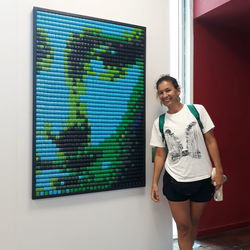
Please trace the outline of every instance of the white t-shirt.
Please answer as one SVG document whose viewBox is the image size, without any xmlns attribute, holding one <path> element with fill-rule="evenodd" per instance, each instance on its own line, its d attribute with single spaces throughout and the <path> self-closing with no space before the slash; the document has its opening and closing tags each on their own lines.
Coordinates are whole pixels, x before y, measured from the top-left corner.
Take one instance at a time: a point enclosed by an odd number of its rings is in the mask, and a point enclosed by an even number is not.
<svg viewBox="0 0 250 250">
<path fill-rule="evenodd" d="M 201 105 L 196 104 L 195 106 L 200 115 L 200 119 L 204 127 L 202 132 L 196 119 L 189 109 L 186 104 L 178 113 L 170 114 L 166 113 L 163 131 L 164 131 L 165 136 L 169 152 L 165 164 L 166 171 L 176 180 L 182 182 L 187 182 L 200 180 L 211 177 L 212 166 L 205 143 L 203 135 L 214 127 L 214 125 L 210 117 L 205 108 Z M 165 143 L 162 139 L 161 133 L 159 129 L 159 116 L 154 122 L 152 130 L 150 145 L 156 147 L 165 147 Z"/>
</svg>

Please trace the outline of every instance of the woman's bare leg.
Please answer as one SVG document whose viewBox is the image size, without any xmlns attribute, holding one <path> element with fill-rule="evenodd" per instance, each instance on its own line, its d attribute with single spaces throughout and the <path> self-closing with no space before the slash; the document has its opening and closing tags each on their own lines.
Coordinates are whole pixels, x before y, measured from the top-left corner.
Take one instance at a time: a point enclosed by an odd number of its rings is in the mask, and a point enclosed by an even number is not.
<svg viewBox="0 0 250 250">
<path fill-rule="evenodd" d="M 206 204 L 206 202 L 191 202 L 191 214 L 192 232 L 192 242 L 194 243 L 195 240 L 197 236 L 198 227 L 200 219 L 201 216 L 203 211 Z"/>
<path fill-rule="evenodd" d="M 169 204 L 171 209 L 172 215 L 175 221 L 177 226 L 178 236 L 178 242 L 180 250 L 192 250 L 193 240 L 192 224 L 191 215 L 191 203 L 190 201 L 176 202 L 169 201 Z"/>
</svg>

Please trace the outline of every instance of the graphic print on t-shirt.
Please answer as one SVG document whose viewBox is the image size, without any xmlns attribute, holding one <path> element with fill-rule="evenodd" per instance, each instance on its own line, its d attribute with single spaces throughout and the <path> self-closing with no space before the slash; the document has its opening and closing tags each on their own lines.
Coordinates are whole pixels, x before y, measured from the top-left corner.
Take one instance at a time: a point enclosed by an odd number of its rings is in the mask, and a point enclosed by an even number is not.
<svg viewBox="0 0 250 250">
<path fill-rule="evenodd" d="M 165 132 L 165 137 L 168 145 L 169 155 L 169 162 L 173 164 L 178 163 L 181 158 L 185 156 L 189 156 L 193 158 L 200 159 L 201 157 L 201 153 L 198 146 L 198 135 L 197 130 L 193 127 L 198 123 L 194 121 L 188 125 L 185 131 L 186 137 L 186 143 L 187 147 L 185 151 L 183 146 L 179 138 L 175 136 L 175 135 L 170 129 L 166 129 Z"/>
</svg>

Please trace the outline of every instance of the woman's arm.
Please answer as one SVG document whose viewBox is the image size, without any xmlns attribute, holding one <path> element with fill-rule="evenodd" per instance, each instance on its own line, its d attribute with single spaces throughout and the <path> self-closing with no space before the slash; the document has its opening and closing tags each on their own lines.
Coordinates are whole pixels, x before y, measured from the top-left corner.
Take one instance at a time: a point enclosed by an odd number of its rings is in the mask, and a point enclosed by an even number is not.
<svg viewBox="0 0 250 250">
<path fill-rule="evenodd" d="M 205 133 L 204 136 L 205 142 L 209 153 L 214 165 L 216 169 L 216 174 L 214 178 L 214 182 L 216 183 L 216 187 L 217 189 L 222 185 L 224 181 L 223 176 L 223 168 L 221 162 L 220 155 L 217 142 L 215 137 L 213 129 L 212 129 Z"/>
<path fill-rule="evenodd" d="M 156 148 L 156 149 L 154 161 L 154 171 L 152 184 L 151 195 L 151 199 L 156 202 L 159 202 L 160 200 L 159 195 L 158 184 L 161 173 L 164 166 L 166 155 L 166 153 L 165 148 L 157 147 Z"/>
</svg>

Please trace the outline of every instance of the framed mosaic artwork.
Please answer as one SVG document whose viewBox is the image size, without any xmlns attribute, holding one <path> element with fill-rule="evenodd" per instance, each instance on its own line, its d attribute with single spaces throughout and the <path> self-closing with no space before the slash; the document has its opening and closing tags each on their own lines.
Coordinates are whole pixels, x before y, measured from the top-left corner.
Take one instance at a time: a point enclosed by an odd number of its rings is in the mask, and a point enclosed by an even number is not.
<svg viewBox="0 0 250 250">
<path fill-rule="evenodd" d="M 32 198 L 36 199 L 137 187 L 145 186 L 145 56 L 146 28 L 139 26 L 38 8 L 33 8 L 33 136 L 33 167 Z"/>
</svg>

